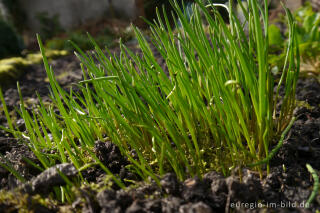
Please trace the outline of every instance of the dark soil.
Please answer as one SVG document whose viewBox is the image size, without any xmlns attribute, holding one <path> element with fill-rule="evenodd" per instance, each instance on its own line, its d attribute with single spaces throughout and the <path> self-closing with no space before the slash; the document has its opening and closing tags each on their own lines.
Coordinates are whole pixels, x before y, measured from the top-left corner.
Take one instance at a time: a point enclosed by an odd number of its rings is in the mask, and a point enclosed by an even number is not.
<svg viewBox="0 0 320 213">
<path fill-rule="evenodd" d="M 121 156 L 119 149 L 109 142 L 105 143 L 97 141 L 94 150 L 99 159 L 115 174 L 119 175 L 123 179 L 135 180 L 137 184 L 133 185 L 126 190 L 119 189 L 116 185 L 105 187 L 105 173 L 97 167 L 86 170 L 82 172 L 83 177 L 90 183 L 94 183 L 97 187 L 85 186 L 77 190 L 77 198 L 73 204 L 64 206 L 57 203 L 48 206 L 25 203 L 27 209 L 36 212 L 78 211 L 89 212 L 124 212 L 128 213 L 157 212 L 205 213 L 216 212 L 270 212 L 315 212 L 320 209 L 320 195 L 317 196 L 309 209 L 297 208 L 293 206 L 305 203 L 310 195 L 314 183 L 312 177 L 306 169 L 307 162 L 316 170 L 320 172 L 320 85 L 315 79 L 300 79 L 297 88 L 297 100 L 302 101 L 295 113 L 298 118 L 291 129 L 283 146 L 271 162 L 270 174 L 266 176 L 261 180 L 256 172 L 248 169 L 242 169 L 242 182 L 236 174 L 226 178 L 215 172 L 207 173 L 201 181 L 197 176 L 180 183 L 174 174 L 167 174 L 161 178 L 161 188 L 153 181 L 143 182 L 135 175 L 126 169 L 128 161 Z M 39 163 L 27 147 L 7 133 L 0 131 L 0 154 L 16 168 L 28 182 L 23 185 L 8 172 L 0 166 L 0 188 L 4 190 L 12 190 L 20 196 L 25 194 L 31 203 L 35 201 L 32 195 L 39 194 L 46 197 L 53 187 L 64 183 L 63 179 L 58 175 L 55 168 L 51 168 L 43 172 L 29 165 L 24 159 L 28 158 L 34 162 Z M 33 65 L 20 80 L 22 94 L 27 104 L 31 105 L 37 102 L 35 91 L 38 91 L 44 100 L 48 100 L 48 84 L 43 65 Z M 73 82 L 77 82 L 82 78 L 78 60 L 73 56 L 67 56 L 51 62 L 59 82 L 66 89 Z M 15 84 L 5 89 L 4 95 L 10 111 L 19 106 L 19 98 Z M 18 212 L 18 207 L 13 202 L 5 201 L 0 198 L 0 212 Z M 72 179 L 76 174 L 75 168 L 69 164 L 57 165 L 66 176 Z M 0 125 L 6 125 L 6 119 L 1 112 Z M 270 209 L 266 210 L 257 203 L 269 205 Z M 23 131 L 23 120 L 18 120 Z M 159 59 L 159 63 L 163 64 L 163 60 Z M 131 48 L 135 49 L 133 44 Z"/>
</svg>

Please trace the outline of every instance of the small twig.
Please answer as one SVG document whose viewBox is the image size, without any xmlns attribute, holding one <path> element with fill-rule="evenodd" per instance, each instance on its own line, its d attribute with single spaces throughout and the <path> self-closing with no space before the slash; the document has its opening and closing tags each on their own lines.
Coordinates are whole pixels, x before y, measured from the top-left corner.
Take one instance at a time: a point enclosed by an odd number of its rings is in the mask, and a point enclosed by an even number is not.
<svg viewBox="0 0 320 213">
<path fill-rule="evenodd" d="M 282 146 L 286 135 L 291 128 L 296 119 L 296 117 L 293 117 L 290 122 L 289 124 L 286 128 L 281 135 L 280 139 L 277 145 L 276 146 L 270 153 L 267 157 L 262 160 L 258 162 L 247 165 L 248 167 L 252 167 L 268 163 L 274 156 Z"/>
<path fill-rule="evenodd" d="M 306 208 L 309 208 L 310 205 L 316 196 L 319 190 L 319 178 L 316 171 L 310 166 L 312 165 L 306 164 L 306 166 L 308 170 L 311 174 L 314 180 L 314 184 L 312 192 L 309 198 L 306 203 Z"/>
</svg>

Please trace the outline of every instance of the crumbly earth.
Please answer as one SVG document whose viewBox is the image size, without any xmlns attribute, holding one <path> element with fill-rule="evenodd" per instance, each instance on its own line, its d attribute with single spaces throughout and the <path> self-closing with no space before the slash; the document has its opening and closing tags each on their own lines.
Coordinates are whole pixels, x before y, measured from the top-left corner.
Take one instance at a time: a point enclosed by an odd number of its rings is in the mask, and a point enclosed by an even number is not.
<svg viewBox="0 0 320 213">
<path fill-rule="evenodd" d="M 132 184 L 125 190 L 119 189 L 116 185 L 112 185 L 103 171 L 97 167 L 93 167 L 82 172 L 83 177 L 90 183 L 75 190 L 77 196 L 72 205 L 63 205 L 53 201 L 43 201 L 38 194 L 47 199 L 52 187 L 63 183 L 62 179 L 58 177 L 55 168 L 42 172 L 26 162 L 25 157 L 36 163 L 40 163 L 30 150 L 24 145 L 7 133 L 0 131 L 0 153 L 8 161 L 29 181 L 24 186 L 6 170 L 0 166 L 0 188 L 4 191 L 0 191 L 0 212 L 16 212 L 20 207 L 28 211 L 41 212 L 115 212 L 137 213 L 141 212 L 194 213 L 227 212 L 313 212 L 320 209 L 320 195 L 317 196 L 309 209 L 295 207 L 295 203 L 302 204 L 306 202 L 312 190 L 314 182 L 306 167 L 307 162 L 316 170 L 320 172 L 320 84 L 314 79 L 299 79 L 297 90 L 297 99 L 300 103 L 295 112 L 298 118 L 289 133 L 283 146 L 271 161 L 270 173 L 261 180 L 256 172 L 248 169 L 243 169 L 241 182 L 237 173 L 229 177 L 225 177 L 215 172 L 207 173 L 202 180 L 196 177 L 188 179 L 183 182 L 178 181 L 175 175 L 170 173 L 161 178 L 161 188 L 153 181 L 143 182 L 135 175 L 129 172 L 125 167 L 129 162 L 121 156 L 118 148 L 109 142 L 96 142 L 94 150 L 98 157 L 114 174 L 118 174 L 120 178 L 134 180 L 137 184 Z M 42 65 L 32 65 L 19 80 L 23 96 L 28 106 L 37 102 L 35 91 L 39 92 L 44 101 L 48 101 L 48 81 Z M 67 89 L 71 83 L 81 80 L 81 72 L 78 61 L 75 56 L 69 55 L 55 60 L 51 62 L 58 80 L 63 87 Z M 19 105 L 19 98 L 15 85 L 5 88 L 4 95 L 10 111 Z M 57 165 L 65 175 L 72 178 L 75 174 L 74 167 L 68 164 Z M 15 202 L 9 199 L 19 196 L 26 202 Z M 6 120 L 2 112 L 0 118 L 0 125 L 6 125 Z M 23 121 L 18 119 L 17 121 L 22 131 L 24 127 Z M 163 59 L 159 58 L 159 62 L 165 68 Z M 133 43 L 130 48 L 136 49 Z"/>
</svg>

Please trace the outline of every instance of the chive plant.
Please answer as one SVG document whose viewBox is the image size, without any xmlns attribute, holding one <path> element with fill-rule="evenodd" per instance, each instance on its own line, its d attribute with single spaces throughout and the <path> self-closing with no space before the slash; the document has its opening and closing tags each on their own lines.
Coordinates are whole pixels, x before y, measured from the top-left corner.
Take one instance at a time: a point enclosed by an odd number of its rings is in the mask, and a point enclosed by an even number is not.
<svg viewBox="0 0 320 213">
<path fill-rule="evenodd" d="M 39 95 L 39 104 L 30 111 L 25 108 L 21 94 L 20 114 L 25 121 L 27 131 L 21 132 L 12 128 L 8 129 L 18 137 L 23 137 L 40 161 L 43 168 L 48 168 L 58 162 L 72 162 L 80 171 L 98 163 L 120 186 L 124 185 L 98 159 L 92 152 L 95 141 L 110 141 L 119 147 L 122 153 L 131 163 L 130 168 L 144 179 L 150 176 L 158 182 L 157 177 L 167 172 L 175 172 L 181 181 L 190 176 L 201 175 L 210 170 L 216 170 L 228 175 L 234 169 L 252 165 L 261 173 L 277 150 L 270 151 L 279 140 L 276 149 L 282 144 L 285 134 L 292 124 L 296 85 L 299 71 L 299 57 L 295 34 L 295 26 L 290 12 L 286 10 L 289 26 L 289 40 L 286 50 L 286 61 L 279 80 L 272 75 L 268 62 L 268 9 L 259 5 L 256 0 L 249 0 L 247 9 L 239 2 L 246 20 L 245 24 L 239 21 L 232 9 L 232 0 L 227 7 L 229 14 L 229 24 L 225 23 L 216 8 L 215 4 L 206 5 L 198 1 L 192 6 L 192 15 L 190 19 L 184 15 L 184 8 L 180 8 L 177 2 L 171 2 L 174 9 L 173 15 L 175 22 L 173 28 L 166 15 L 149 24 L 152 33 L 151 42 L 147 40 L 139 29 L 133 26 L 142 54 L 136 54 L 121 43 L 121 55 L 104 53 L 90 36 L 88 36 L 95 48 L 94 53 L 84 53 L 74 44 L 77 56 L 80 60 L 84 79 L 76 84 L 77 92 L 71 89 L 68 93 L 60 87 L 46 58 L 42 42 L 38 39 L 46 71 L 50 82 L 52 105 L 46 108 Z M 154 46 L 166 63 L 167 74 L 156 60 Z M 55 150 L 54 155 L 42 150 Z M 246 32 L 244 26 L 249 27 Z"/>
</svg>

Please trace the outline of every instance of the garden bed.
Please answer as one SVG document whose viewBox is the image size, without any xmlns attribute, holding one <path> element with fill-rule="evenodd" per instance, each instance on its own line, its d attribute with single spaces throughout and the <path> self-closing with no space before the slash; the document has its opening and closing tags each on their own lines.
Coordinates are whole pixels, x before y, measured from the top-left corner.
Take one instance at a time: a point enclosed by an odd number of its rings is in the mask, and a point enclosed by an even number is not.
<svg viewBox="0 0 320 213">
<path fill-rule="evenodd" d="M 299 54 L 297 46 L 311 41 L 301 39 L 290 12 L 286 10 L 288 24 L 283 32 L 265 22 L 261 23 L 261 15 L 256 1 L 250 1 L 249 10 L 253 18 L 246 16 L 252 29 L 242 29 L 246 24 L 240 22 L 235 14 L 231 14 L 228 26 L 212 5 L 211 12 L 203 5 L 192 8 L 193 16 L 186 16 L 175 4 L 175 10 L 180 19 L 173 31 L 168 21 L 153 26 L 151 36 L 147 38 L 135 28 L 136 41 L 129 42 L 127 47 L 113 48 L 106 55 L 89 36 L 95 51 L 85 53 L 75 46 L 77 57 L 69 55 L 48 62 L 40 37 L 37 37 L 45 66 L 35 64 L 27 66 L 17 85 L 7 85 L 0 94 L 0 99 L 4 113 L 0 114 L 0 177 L 0 210 L 13 211 L 20 209 L 37 212 L 170 212 L 263 212 L 264 210 L 314 212 L 320 208 L 318 172 L 320 168 L 320 83 L 316 72 L 305 71 L 303 64 L 299 78 L 300 58 L 304 63 L 310 56 L 303 51 Z M 309 32 L 316 44 L 319 33 L 312 28 Z M 261 11 L 264 19 L 268 19 L 268 11 Z M 310 61 L 316 60 L 317 54 L 313 54 Z M 289 36 L 287 40 L 282 40 L 285 34 Z M 309 25 L 302 28 L 308 31 Z M 316 21 L 314 14 L 311 21 Z"/>
<path fill-rule="evenodd" d="M 23 160 L 26 157 L 37 162 L 33 153 L 29 151 L 27 147 L 2 130 L 0 134 L 0 152 L 28 180 L 41 182 L 39 186 L 30 191 L 23 189 L 15 177 L 1 167 L 0 174 L 1 181 L 0 185 L 2 190 L 0 198 L 0 209 L 6 209 L 17 210 L 23 208 L 37 212 L 42 211 L 46 212 L 62 210 L 83 210 L 87 212 L 97 212 L 101 210 L 107 212 L 220 212 L 233 206 L 240 211 L 258 212 L 263 209 L 258 203 L 280 208 L 285 212 L 298 211 L 314 211 L 320 208 L 320 195 L 316 197 L 310 209 L 292 208 L 298 203 L 304 205 L 311 193 L 314 182 L 306 167 L 307 162 L 316 170 L 320 171 L 320 85 L 315 79 L 299 79 L 296 97 L 300 104 L 294 112 L 297 118 L 282 147 L 270 163 L 271 171 L 269 175 L 260 180 L 257 172 L 247 169 L 243 169 L 241 183 L 237 172 L 226 179 L 220 174 L 213 172 L 207 173 L 202 180 L 195 178 L 189 179 L 180 183 L 173 174 L 167 174 L 161 180 L 162 190 L 152 180 L 151 183 L 142 182 L 133 174 L 125 170 L 124 166 L 128 164 L 127 160 L 121 156 L 118 148 L 109 143 L 96 142 L 95 151 L 97 156 L 114 174 L 118 174 L 123 179 L 130 179 L 138 181 L 125 191 L 115 185 L 110 189 L 103 190 L 106 186 L 105 175 L 103 171 L 97 167 L 84 171 L 83 175 L 91 184 L 78 190 L 76 201 L 71 205 L 64 205 L 51 201 L 41 202 L 39 198 L 34 195 L 40 192 L 45 196 L 50 192 L 51 188 L 41 189 L 41 186 L 54 186 L 55 177 L 39 178 L 40 171 Z M 42 65 L 33 65 L 20 80 L 21 90 L 26 104 L 30 106 L 38 101 L 35 94 L 36 90 L 40 93 L 44 101 L 48 100 L 48 81 Z M 78 61 L 75 56 L 70 55 L 51 61 L 60 84 L 66 89 L 73 83 L 81 80 L 81 72 Z M 19 105 L 19 97 L 15 85 L 10 85 L 4 92 L 4 97 L 10 111 Z M 6 125 L 6 118 L 1 113 L 0 125 Z M 11 200 L 10 196 L 19 196 L 19 200 Z M 159 56 L 159 63 L 165 67 L 164 63 Z M 133 44 L 130 49 L 139 51 Z M 18 121 L 23 129 L 23 120 Z M 120 51 L 116 48 L 114 52 Z"/>
</svg>

